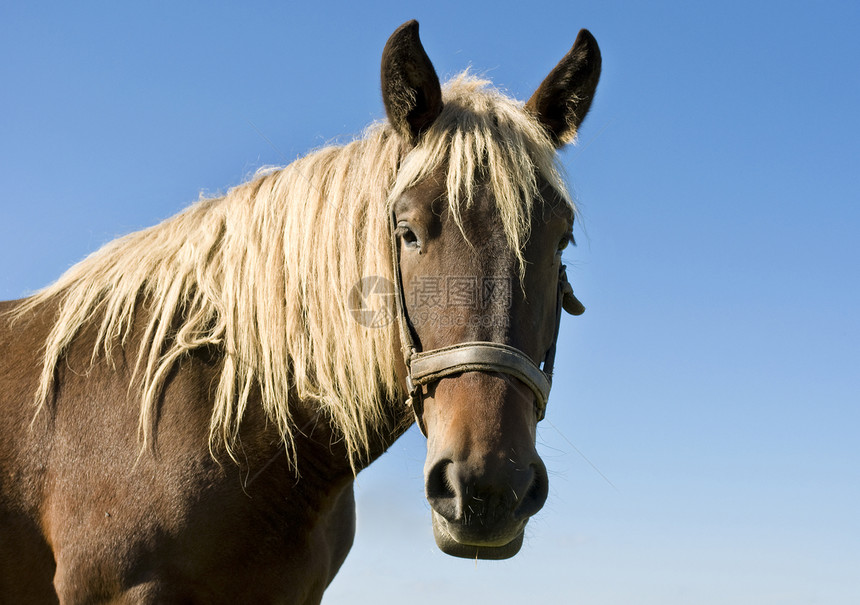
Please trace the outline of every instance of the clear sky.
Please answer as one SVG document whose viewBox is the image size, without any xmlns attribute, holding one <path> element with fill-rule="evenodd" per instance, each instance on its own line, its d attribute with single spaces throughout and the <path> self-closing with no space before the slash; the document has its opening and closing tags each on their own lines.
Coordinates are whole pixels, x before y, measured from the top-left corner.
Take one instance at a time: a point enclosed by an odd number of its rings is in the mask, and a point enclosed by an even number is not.
<svg viewBox="0 0 860 605">
<path fill-rule="evenodd" d="M 3 3 L 0 19 L 0 298 L 17 298 L 53 281 L 73 263 L 114 237 L 169 217 L 199 196 L 237 185 L 261 165 L 280 164 L 332 140 L 348 140 L 383 114 L 378 81 L 380 52 L 389 34 L 406 19 L 419 18 L 424 45 L 443 79 L 469 66 L 524 100 L 572 44 L 579 27 L 589 27 L 603 48 L 603 78 L 578 146 L 562 154 L 585 219 L 566 257 L 577 294 L 589 309 L 581 318 L 564 317 L 550 411 L 537 436 L 551 479 L 549 502 L 529 526 L 523 552 L 508 562 L 474 562 L 446 557 L 435 548 L 422 487 L 423 438 L 413 429 L 357 480 L 358 532 L 353 552 L 324 600 L 327 605 L 459 602 L 702 605 L 850 604 L 860 602 L 860 269 L 860 35 L 860 5 L 856 2 L 498 2 L 398 1 L 332 7 L 323 2 L 171 3 Z"/>
</svg>

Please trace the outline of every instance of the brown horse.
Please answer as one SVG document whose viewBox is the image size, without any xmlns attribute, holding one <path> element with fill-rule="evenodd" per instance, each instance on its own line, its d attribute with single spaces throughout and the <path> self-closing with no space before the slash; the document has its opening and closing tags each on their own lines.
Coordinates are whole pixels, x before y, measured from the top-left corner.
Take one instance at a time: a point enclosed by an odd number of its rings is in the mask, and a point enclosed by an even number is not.
<svg viewBox="0 0 860 605">
<path fill-rule="evenodd" d="M 561 309 L 583 312 L 565 278 L 560 252 L 570 240 L 574 210 L 559 171 L 556 149 L 572 140 L 590 105 L 601 69 L 597 44 L 586 30 L 526 104 L 517 103 L 465 73 L 442 88 L 418 38 L 418 24 L 410 21 L 391 35 L 382 55 L 382 92 L 388 119 L 346 146 L 324 148 L 282 169 L 266 171 L 220 198 L 203 200 L 155 227 L 120 238 L 73 267 L 55 284 L 28 299 L 0 305 L 0 601 L 12 603 L 317 603 L 349 551 L 354 535 L 354 475 L 376 459 L 416 420 L 428 439 L 426 486 L 437 544 L 446 553 L 462 557 L 507 558 L 519 551 L 527 519 L 541 508 L 547 495 L 547 473 L 535 449 L 536 426 L 546 407 Z"/>
</svg>

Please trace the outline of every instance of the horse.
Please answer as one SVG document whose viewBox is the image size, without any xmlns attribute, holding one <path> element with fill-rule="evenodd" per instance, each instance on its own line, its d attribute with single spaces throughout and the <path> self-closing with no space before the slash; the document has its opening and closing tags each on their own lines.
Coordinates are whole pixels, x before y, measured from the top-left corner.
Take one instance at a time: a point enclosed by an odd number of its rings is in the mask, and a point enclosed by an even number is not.
<svg viewBox="0 0 860 605">
<path fill-rule="evenodd" d="M 351 548 L 355 529 L 354 479 L 416 421 L 427 440 L 425 478 L 435 540 L 442 552 L 465 558 L 503 559 L 518 553 L 527 521 L 547 500 L 547 472 L 535 449 L 536 425 L 546 411 L 561 312 L 582 313 L 561 263 L 561 252 L 571 240 L 575 209 L 558 160 L 558 149 L 572 141 L 593 100 L 602 62 L 596 41 L 586 29 L 526 103 L 515 101 L 466 71 L 442 86 L 418 36 L 418 22 L 410 21 L 393 32 L 382 52 L 381 85 L 386 118 L 346 145 L 324 147 L 282 168 L 263 170 L 223 196 L 200 200 L 161 224 L 115 239 L 68 270 L 58 281 L 26 299 L 0 303 L 0 595 L 13 603 L 318 603 Z"/>
</svg>

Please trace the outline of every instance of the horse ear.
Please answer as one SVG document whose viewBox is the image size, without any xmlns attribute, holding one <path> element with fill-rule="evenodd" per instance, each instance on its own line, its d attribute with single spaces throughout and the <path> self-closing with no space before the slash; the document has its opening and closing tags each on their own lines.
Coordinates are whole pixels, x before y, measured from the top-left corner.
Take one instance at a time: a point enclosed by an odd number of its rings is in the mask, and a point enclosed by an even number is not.
<svg viewBox="0 0 860 605">
<path fill-rule="evenodd" d="M 570 142 L 575 138 L 577 130 L 587 114 L 594 96 L 601 70 L 601 55 L 596 41 L 589 31 L 581 29 L 572 48 L 544 80 L 526 104 L 526 108 L 534 114 L 546 129 L 556 146 L 560 147 Z"/>
<path fill-rule="evenodd" d="M 400 135 L 411 144 L 416 144 L 423 132 L 427 130 L 442 111 L 442 92 L 437 74 L 420 41 L 418 33 L 419 26 L 417 21 L 413 20 L 401 25 L 391 36 L 383 49 L 381 69 L 382 96 L 388 118 Z"/>
</svg>

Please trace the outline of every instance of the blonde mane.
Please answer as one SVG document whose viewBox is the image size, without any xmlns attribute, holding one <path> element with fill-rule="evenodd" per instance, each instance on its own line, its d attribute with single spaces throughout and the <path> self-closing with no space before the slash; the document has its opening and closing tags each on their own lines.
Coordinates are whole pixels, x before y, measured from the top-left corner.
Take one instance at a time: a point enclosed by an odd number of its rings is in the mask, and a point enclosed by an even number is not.
<svg viewBox="0 0 860 605">
<path fill-rule="evenodd" d="M 111 358 L 113 348 L 130 343 L 135 317 L 145 317 L 145 329 L 137 355 L 135 374 L 142 386 L 139 430 L 144 447 L 152 438 L 158 400 L 170 372 L 183 357 L 201 347 L 216 346 L 224 358 L 210 416 L 210 446 L 232 450 L 251 392 L 259 392 L 267 416 L 277 427 L 291 456 L 296 427 L 291 414 L 291 397 L 315 403 L 343 439 L 354 466 L 364 459 L 373 437 L 391 423 L 391 409 L 405 400 L 394 371 L 398 354 L 396 325 L 365 327 L 349 311 L 349 290 L 366 275 L 394 279 L 389 239 L 389 210 L 394 199 L 439 168 L 446 172 L 449 209 L 458 224 L 478 185 L 489 184 L 495 197 L 508 242 L 525 268 L 521 251 L 529 235 L 532 202 L 538 198 L 538 174 L 544 177 L 569 201 L 553 145 L 538 123 L 515 101 L 466 73 L 444 86 L 444 109 L 417 147 L 407 152 L 389 124 L 371 125 L 364 137 L 341 147 L 325 147 L 279 170 L 269 171 L 215 199 L 203 199 L 161 224 L 117 239 L 74 266 L 55 283 L 33 296 L 17 311 L 19 317 L 52 298 L 61 301 L 58 315 L 46 345 L 37 402 L 41 410 L 53 392 L 55 368 L 84 324 L 95 321 L 99 331 L 91 355 Z"/>
</svg>

